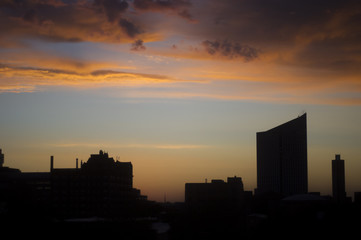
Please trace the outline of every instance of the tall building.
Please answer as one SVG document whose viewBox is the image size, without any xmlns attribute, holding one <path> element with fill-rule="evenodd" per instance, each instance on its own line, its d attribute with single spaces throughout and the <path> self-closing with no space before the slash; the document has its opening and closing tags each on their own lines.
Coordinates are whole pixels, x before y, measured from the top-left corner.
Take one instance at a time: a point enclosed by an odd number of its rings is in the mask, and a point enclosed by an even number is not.
<svg viewBox="0 0 361 240">
<path fill-rule="evenodd" d="M 285 196 L 307 193 L 308 189 L 307 158 L 307 138 L 306 113 L 297 118 L 264 132 L 257 132 L 257 187 L 256 194 L 271 192 L 279 193 Z"/>
<path fill-rule="evenodd" d="M 346 197 L 345 184 L 345 173 L 344 160 L 341 159 L 339 154 L 336 154 L 334 160 L 332 160 L 332 184 L 333 196 L 334 200 L 335 200 L 340 203 L 344 201 L 345 201 Z"/>
</svg>

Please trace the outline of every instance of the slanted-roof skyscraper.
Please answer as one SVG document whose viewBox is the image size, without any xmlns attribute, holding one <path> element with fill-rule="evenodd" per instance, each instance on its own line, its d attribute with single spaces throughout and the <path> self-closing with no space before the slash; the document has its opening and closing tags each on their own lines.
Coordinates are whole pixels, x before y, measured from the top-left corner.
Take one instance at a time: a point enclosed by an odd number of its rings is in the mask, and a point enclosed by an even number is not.
<svg viewBox="0 0 361 240">
<path fill-rule="evenodd" d="M 257 132 L 257 193 L 275 192 L 287 196 L 297 194 L 302 194 L 307 193 L 308 189 L 307 158 L 307 138 L 306 113 L 297 118 L 264 132 Z"/>
</svg>

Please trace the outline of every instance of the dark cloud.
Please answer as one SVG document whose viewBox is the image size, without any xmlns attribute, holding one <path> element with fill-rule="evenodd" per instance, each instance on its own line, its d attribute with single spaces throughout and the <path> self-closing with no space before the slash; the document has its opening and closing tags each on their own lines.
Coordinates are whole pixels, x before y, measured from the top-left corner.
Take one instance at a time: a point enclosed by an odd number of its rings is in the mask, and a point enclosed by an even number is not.
<svg viewBox="0 0 361 240">
<path fill-rule="evenodd" d="M 35 37 L 51 41 L 94 41 L 117 42 L 127 41 L 128 38 L 134 36 L 141 31 L 129 20 L 124 20 L 124 16 L 128 9 L 129 5 L 127 1 L 123 0 L 96 0 L 92 1 L 70 0 L 24 0 L 22 1 L 12 1 L 0 2 L 0 28 L 2 33 L 0 37 L 4 42 L 5 35 L 7 39 L 18 38 L 21 42 L 21 38 L 26 36 Z M 124 34 L 121 34 L 122 30 Z"/>
<path fill-rule="evenodd" d="M 174 13 L 183 18 L 192 19 L 188 9 L 191 5 L 188 1 L 184 0 L 162 1 L 148 1 L 140 0 L 136 1 L 124 0 L 13 0 L 7 1 L 0 1 L 0 27 L 1 31 L 0 42 L 4 43 L 10 39 L 21 41 L 26 37 L 32 37 L 39 38 L 50 41 L 93 41 L 116 42 L 127 42 L 129 38 L 133 38 L 142 33 L 148 33 L 157 34 L 158 26 L 161 26 L 159 18 L 152 18 L 149 14 L 147 18 L 143 18 L 143 13 L 155 11 L 160 12 Z"/>
<path fill-rule="evenodd" d="M 280 44 L 289 43 L 297 37 L 299 32 L 306 28 L 316 32 L 324 32 L 329 29 L 324 28 L 329 24 L 336 20 L 338 14 L 342 12 L 355 13 L 356 8 L 360 13 L 361 6 L 361 2 L 353 0 L 296 0 L 292 1 L 284 0 L 211 0 L 207 1 L 202 1 L 202 4 L 197 4 L 193 10 L 196 14 L 195 15 L 202 23 L 202 29 L 198 28 L 194 28 L 194 34 L 200 34 L 207 39 L 217 38 L 221 37 L 244 42 L 264 44 Z"/>
<path fill-rule="evenodd" d="M 188 10 L 191 6 L 191 4 L 189 0 L 134 0 L 133 6 L 134 4 L 135 9 L 146 11 L 170 11 L 176 13 L 180 16 L 186 19 L 194 21 L 192 16 Z"/>
<path fill-rule="evenodd" d="M 261 50 L 263 56 L 267 56 L 267 60 L 271 60 L 276 63 L 317 68 L 326 68 L 330 70 L 340 69 L 341 72 L 350 63 L 359 64 L 361 57 L 361 2 L 354 0 L 296 0 L 292 1 L 284 0 L 210 0 L 199 3 L 194 2 L 192 12 L 199 22 L 196 26 L 184 29 L 187 35 L 191 35 L 199 39 L 229 39 L 228 44 L 221 41 L 205 41 L 203 45 L 209 53 L 231 56 L 250 55 L 249 59 L 260 54 L 259 50 L 253 52 L 253 48 Z M 241 49 L 245 52 L 238 54 L 239 46 L 235 47 L 235 43 L 241 43 Z M 248 49 L 242 46 L 253 46 Z"/>
<path fill-rule="evenodd" d="M 130 38 L 134 38 L 137 35 L 141 33 L 141 30 L 133 23 L 126 19 L 120 19 L 119 21 L 119 25 Z"/>
<path fill-rule="evenodd" d="M 95 0 L 94 3 L 94 5 L 101 8 L 105 12 L 107 16 L 109 21 L 112 22 L 116 21 L 120 15 L 122 13 L 126 11 L 128 7 L 129 6 L 127 1 L 123 0 Z"/>
<path fill-rule="evenodd" d="M 23 17 L 23 20 L 30 22 L 34 22 L 38 21 L 38 18 L 36 10 L 32 9 L 30 9 L 26 11 Z"/>
<path fill-rule="evenodd" d="M 136 40 L 133 44 L 132 42 L 131 49 L 133 51 L 137 51 L 144 50 L 147 48 L 142 44 L 144 44 L 143 40 L 137 39 L 139 40 Z"/>
<path fill-rule="evenodd" d="M 246 45 L 243 45 L 237 42 L 232 42 L 227 40 L 219 41 L 218 40 L 212 41 L 207 40 L 202 42 L 202 44 L 205 48 L 205 49 L 209 54 L 214 55 L 220 54 L 221 55 L 227 57 L 231 59 L 238 58 L 242 58 L 247 61 L 253 60 L 254 59 L 258 57 L 258 50 L 254 48 L 250 47 Z"/>
<path fill-rule="evenodd" d="M 134 4 L 135 8 L 146 10 L 156 10 L 173 9 L 177 9 L 185 7 L 189 7 L 191 5 L 190 1 L 186 0 L 134 0 Z"/>
</svg>

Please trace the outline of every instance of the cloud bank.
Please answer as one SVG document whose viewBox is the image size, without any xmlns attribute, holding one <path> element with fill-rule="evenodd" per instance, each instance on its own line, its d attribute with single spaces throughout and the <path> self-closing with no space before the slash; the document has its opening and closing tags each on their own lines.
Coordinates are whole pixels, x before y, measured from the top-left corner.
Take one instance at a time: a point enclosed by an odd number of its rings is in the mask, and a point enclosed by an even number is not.
<svg viewBox="0 0 361 240">
<path fill-rule="evenodd" d="M 98 82 L 114 83 L 120 79 L 130 79 L 134 82 L 141 83 L 138 79 L 163 82 L 157 76 L 165 76 L 169 79 L 227 81 L 227 76 L 210 76 L 206 80 L 202 70 L 214 68 L 214 65 L 224 66 L 231 75 L 234 82 L 258 82 L 278 84 L 282 83 L 284 89 L 295 86 L 337 95 L 339 91 L 332 86 L 342 86 L 342 94 L 350 94 L 359 100 L 361 72 L 361 2 L 354 0 L 297 0 L 293 1 L 281 0 L 141 0 L 26 0 L 20 1 L 9 0 L 0 2 L 0 54 L 6 54 L 6 61 L 2 58 L 0 85 L 3 91 L 35 91 L 39 86 L 52 85 L 94 85 Z M 162 57 L 170 58 L 179 63 L 167 68 L 154 65 L 135 64 L 139 69 L 135 72 L 124 72 L 103 66 L 85 70 L 82 66 L 63 65 L 57 68 L 35 59 L 28 59 L 19 64 L 18 58 L 11 56 L 11 50 L 15 53 L 29 48 L 36 52 L 32 45 L 27 43 L 31 40 L 39 42 L 78 44 L 91 42 L 104 45 L 111 44 L 127 45 L 128 53 L 146 56 L 154 59 Z M 194 66 L 189 72 L 186 66 L 187 61 Z M 212 94 L 199 92 L 199 96 L 211 96 Z M 291 91 L 293 97 L 297 100 L 297 91 Z M 55 59 L 65 55 L 59 52 Z M 48 55 L 49 59 L 53 53 L 57 54 L 55 50 Z M 156 73 L 158 69 L 162 70 L 160 75 Z M 277 89 L 275 94 L 284 92 Z M 69 54 L 66 58 L 74 57 Z"/>
</svg>

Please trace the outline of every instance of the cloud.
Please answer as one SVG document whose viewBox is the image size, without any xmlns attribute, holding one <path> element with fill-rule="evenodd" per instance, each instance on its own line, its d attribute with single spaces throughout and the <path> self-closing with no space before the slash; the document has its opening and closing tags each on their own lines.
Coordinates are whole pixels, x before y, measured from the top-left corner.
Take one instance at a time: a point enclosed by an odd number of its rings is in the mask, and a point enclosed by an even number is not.
<svg viewBox="0 0 361 240">
<path fill-rule="evenodd" d="M 141 33 L 141 30 L 133 23 L 126 19 L 120 19 L 119 21 L 119 25 L 130 38 L 134 38 L 137 35 Z"/>
<path fill-rule="evenodd" d="M 102 21 L 99 15 L 94 14 L 94 10 L 78 7 L 80 6 L 65 4 L 63 6 L 55 7 L 51 2 L 37 3 L 34 1 L 18 1 L 16 2 L 12 2 L 7 5 L 0 6 L 0 23 L 3 33 L 2 38 L 6 37 L 11 41 L 15 40 L 20 41 L 27 37 L 35 37 L 50 41 L 68 41 L 71 39 L 85 40 L 85 36 L 91 32 L 102 28 Z M 80 23 L 87 14 L 88 18 L 87 22 L 82 22 L 82 28 L 80 28 Z M 93 36 L 92 39 L 97 38 Z"/>
<path fill-rule="evenodd" d="M 134 0 L 134 4 L 135 8 L 145 10 L 160 10 L 167 9 L 165 10 L 172 9 L 177 9 L 185 7 L 189 7 L 191 5 L 190 1 L 186 0 Z"/>
<path fill-rule="evenodd" d="M 192 15 L 190 13 L 188 9 L 191 7 L 191 2 L 187 0 L 134 0 L 133 4 L 136 9 L 144 11 L 152 11 L 167 12 L 171 12 L 175 13 L 179 16 L 188 20 L 193 21 L 194 19 Z"/>
<path fill-rule="evenodd" d="M 139 40 L 137 40 L 133 43 L 132 44 L 131 49 L 132 51 L 136 51 L 145 50 L 146 48 L 143 44 L 143 40 L 137 39 Z"/>
<path fill-rule="evenodd" d="M 247 61 L 253 60 L 254 59 L 258 57 L 258 50 L 255 49 L 246 45 L 243 45 L 237 42 L 233 43 L 227 40 L 219 41 L 218 40 L 212 41 L 207 40 L 202 42 L 202 44 L 208 53 L 212 55 L 216 55 L 219 54 L 223 56 L 227 57 L 231 59 L 240 57 Z"/>
<path fill-rule="evenodd" d="M 130 20 L 124 18 L 128 11 L 129 2 L 122 0 L 106 0 L 84 1 L 69 1 L 63 0 L 55 1 L 26 0 L 22 1 L 10 1 L 0 4 L 0 27 L 2 30 L 1 40 L 20 41 L 24 38 L 39 38 L 47 41 L 66 42 L 82 41 L 103 42 L 128 42 L 132 37 L 140 32 L 139 28 Z"/>
<path fill-rule="evenodd" d="M 56 86 L 79 87 L 85 88 L 100 87 L 123 86 L 123 87 L 146 86 L 163 83 L 172 83 L 180 81 L 166 76 L 154 74 L 148 74 L 109 70 L 95 70 L 90 72 L 84 71 L 79 72 L 65 69 L 43 68 L 19 66 L 0 64 L 0 92 L 30 92 L 39 90 L 40 87 Z"/>
<path fill-rule="evenodd" d="M 85 63 L 77 66 L 76 62 L 62 65 L 72 67 L 60 69 L 55 67 L 57 61 L 53 61 L 48 68 L 30 67 L 7 64 L 0 64 L 0 93 L 11 92 L 33 92 L 56 86 L 86 89 L 97 88 L 105 88 L 107 96 L 131 99 L 198 99 L 224 101 L 248 101 L 315 104 L 352 105 L 361 105 L 359 94 L 361 90 L 361 84 L 358 78 L 354 79 L 350 77 L 346 79 L 342 76 L 335 76 L 329 73 L 326 81 L 319 81 L 317 76 L 298 75 L 294 70 L 288 72 L 283 69 L 274 69 L 270 70 L 259 68 L 256 62 L 251 62 L 248 66 L 241 67 L 235 62 L 224 63 L 217 67 L 211 66 L 209 70 L 204 70 L 203 76 L 187 75 L 194 80 L 183 81 L 165 75 L 149 74 L 126 71 L 101 69 L 97 68 L 107 64 Z M 232 71 L 231 65 L 238 66 L 240 72 L 244 72 L 242 76 Z M 194 74 L 198 71 L 190 69 L 183 70 Z M 262 81 L 267 74 L 267 82 Z M 251 72 L 245 72 L 251 67 Z M 171 147 L 165 145 L 164 149 Z M 344 81 L 349 82 L 346 86 Z M 257 74 L 262 71 L 262 75 Z"/>
<path fill-rule="evenodd" d="M 159 18 L 143 18 L 144 14 L 155 12 L 175 13 L 183 18 L 191 19 L 191 14 L 187 11 L 191 5 L 189 1 L 184 0 L 164 1 L 134 1 L 134 2 L 123 0 L 96 0 L 92 1 L 82 0 L 54 0 L 50 1 L 40 0 L 25 0 L 21 1 L 6 1 L 0 3 L 0 27 L 2 31 L 0 38 L 0 42 L 9 41 L 21 41 L 23 37 L 38 38 L 49 41 L 66 42 L 79 42 L 83 41 L 102 42 L 115 42 L 119 43 L 132 41 L 135 36 L 143 34 L 143 41 L 147 35 L 154 35 L 164 30 L 154 28 L 159 22 Z M 169 15 L 166 17 L 174 17 Z"/>
<path fill-rule="evenodd" d="M 127 10 L 129 5 L 127 1 L 121 0 L 95 0 L 94 2 L 94 6 L 101 8 L 98 10 L 103 10 L 107 16 L 109 21 L 112 22 L 116 21 L 122 12 L 123 13 Z"/>
<path fill-rule="evenodd" d="M 0 68 L 0 82 L 2 91 L 35 91 L 44 86 L 76 86 L 80 87 L 125 86 L 147 86 L 162 83 L 166 86 L 170 82 L 180 83 L 178 79 L 194 81 L 208 81 L 201 87 L 182 83 L 181 91 L 172 91 L 166 87 L 157 92 L 150 90 L 143 96 L 186 97 L 245 99 L 261 99 L 264 88 L 283 97 L 272 96 L 268 99 L 294 99 L 301 102 L 315 101 L 317 93 L 324 92 L 328 94 L 322 101 L 331 100 L 331 95 L 342 89 L 342 99 L 346 99 L 346 95 L 355 96 L 360 92 L 361 66 L 361 2 L 353 0 L 301 0 L 290 1 L 284 0 L 199 0 L 195 1 L 179 0 L 136 0 L 132 1 L 118 0 L 24 0 L 22 1 L 1 1 L 0 6 L 0 60 L 3 64 Z M 59 52 L 55 43 L 68 42 L 75 45 L 81 42 L 97 42 L 96 47 L 106 48 L 107 43 L 127 44 L 123 46 L 116 45 L 117 50 L 109 54 L 112 64 L 89 61 L 83 63 L 76 59 L 78 52 Z M 253 97 L 242 92 L 236 94 L 230 90 L 211 89 L 212 83 L 231 80 L 234 84 L 240 82 L 272 83 L 273 88 L 258 85 L 259 91 Z M 39 43 L 38 39 L 54 43 L 51 54 L 57 55 L 52 59 L 41 59 L 38 55 L 43 47 Z M 124 55 L 132 62 L 133 70 L 129 72 L 116 64 Z M 167 67 L 161 68 L 153 61 L 150 65 L 148 59 L 152 57 L 167 57 Z M 215 69 L 218 64 L 228 75 L 201 74 L 204 69 Z M 130 59 L 128 54 L 145 49 L 145 44 L 148 48 L 141 55 Z M 23 53 L 32 48 L 33 59 L 25 55 L 23 60 L 17 54 Z M 90 50 L 86 55 L 97 59 Z M 43 51 L 49 51 L 45 43 Z M 156 73 L 162 74 L 143 74 L 147 72 Z M 307 96 L 307 92 L 312 92 L 312 96 Z M 63 50 L 65 44 L 58 48 Z"/>
<path fill-rule="evenodd" d="M 300 67 L 320 68 L 344 71 L 343 65 L 349 63 L 356 66 L 359 62 L 361 49 L 359 42 L 361 42 L 360 28 L 361 24 L 361 2 L 352 0 L 339 1 L 335 0 L 328 1 L 318 0 L 314 1 L 308 0 L 304 1 L 298 0 L 294 1 L 280 0 L 275 1 L 263 0 L 228 0 L 222 1 L 210 0 L 194 5 L 192 11 L 199 22 L 196 26 L 184 30 L 190 35 L 205 39 L 227 39 L 232 43 L 242 43 L 242 46 L 251 46 L 261 52 L 268 60 L 279 64 Z M 232 52 L 227 44 L 222 48 L 222 41 L 204 42 L 209 53 L 218 52 L 222 49 L 227 49 L 226 53 Z"/>
</svg>

